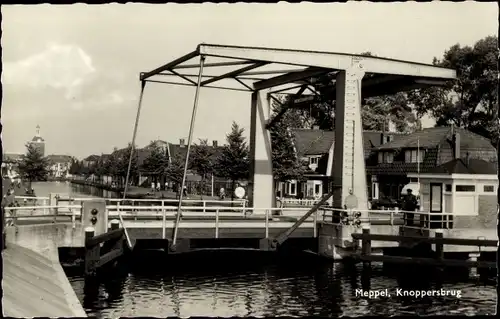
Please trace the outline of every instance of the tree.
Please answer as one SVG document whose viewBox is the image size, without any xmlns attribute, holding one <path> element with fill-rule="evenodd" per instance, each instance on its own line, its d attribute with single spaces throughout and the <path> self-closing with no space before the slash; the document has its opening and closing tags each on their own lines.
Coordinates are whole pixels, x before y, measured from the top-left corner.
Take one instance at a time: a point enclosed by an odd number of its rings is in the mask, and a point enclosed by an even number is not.
<svg viewBox="0 0 500 319">
<path fill-rule="evenodd" d="M 120 179 L 121 185 L 125 181 L 128 171 L 129 167 L 130 155 L 132 158 L 130 169 L 129 182 L 138 176 L 137 149 L 134 147 L 132 155 L 131 154 L 132 148 L 132 144 L 129 143 L 127 147 L 123 149 L 116 151 L 117 167 L 116 166 L 117 171 L 117 175 Z"/>
<path fill-rule="evenodd" d="M 18 167 L 20 174 L 22 178 L 28 180 L 31 188 L 31 183 L 34 181 L 45 181 L 49 173 L 49 162 L 47 158 L 43 156 L 41 152 L 37 148 L 31 144 L 26 144 L 27 150 L 26 154 L 22 156 L 21 160 Z"/>
<path fill-rule="evenodd" d="M 194 171 L 201 176 L 201 197 L 203 200 L 203 195 L 205 188 L 205 183 L 206 179 L 209 175 L 213 174 L 214 165 L 214 161 L 213 157 L 214 153 L 214 149 L 208 145 L 208 140 L 204 140 L 200 139 L 199 145 L 194 145 L 192 153 L 190 155 L 190 159 L 189 168 Z"/>
<path fill-rule="evenodd" d="M 293 128 L 298 128 L 302 127 L 306 119 L 300 117 L 301 110 L 292 109 L 288 111 L 281 119 L 279 124 L 272 126 L 270 130 L 272 149 L 273 175 L 275 180 L 283 182 L 293 180 L 301 180 L 306 171 L 305 167 L 298 158 L 292 141 L 293 137 L 291 130 Z M 281 111 L 289 101 L 285 100 L 281 103 L 277 102 L 273 103 L 273 117 Z"/>
<path fill-rule="evenodd" d="M 182 182 L 184 170 L 185 158 L 184 158 L 179 154 L 177 153 L 173 156 L 172 156 L 171 160 L 168 166 L 167 165 L 166 174 L 167 178 L 175 183 L 180 187 L 180 185 Z"/>
<path fill-rule="evenodd" d="M 149 147 L 150 152 L 148 156 L 144 161 L 141 168 L 147 175 L 150 175 L 158 178 L 165 175 L 168 164 L 168 158 L 166 152 L 160 147 L 155 144 L 151 144 Z"/>
<path fill-rule="evenodd" d="M 218 176 L 227 178 L 231 180 L 232 189 L 234 190 L 235 182 L 240 179 L 244 179 L 248 178 L 250 165 L 249 160 L 249 151 L 243 135 L 244 129 L 239 127 L 237 123 L 233 121 L 231 131 L 226 137 L 227 144 L 222 149 L 216 160 L 215 169 L 217 177 Z M 234 195 L 231 191 L 231 198 L 234 199 Z"/>
<path fill-rule="evenodd" d="M 456 44 L 446 51 L 441 60 L 434 58 L 433 65 L 454 69 L 457 71 L 457 80 L 442 88 L 434 87 L 412 91 L 409 95 L 409 102 L 413 104 L 419 113 L 427 113 L 436 120 L 438 126 L 454 124 L 486 137 L 492 140 L 493 145 L 498 145 L 500 130 L 498 111 L 498 36 L 489 36 L 476 42 L 473 47 Z"/>
<path fill-rule="evenodd" d="M 81 170 L 82 164 L 81 162 L 74 158 L 73 158 L 70 166 L 69 173 L 73 175 L 79 175 L 81 174 Z"/>
</svg>

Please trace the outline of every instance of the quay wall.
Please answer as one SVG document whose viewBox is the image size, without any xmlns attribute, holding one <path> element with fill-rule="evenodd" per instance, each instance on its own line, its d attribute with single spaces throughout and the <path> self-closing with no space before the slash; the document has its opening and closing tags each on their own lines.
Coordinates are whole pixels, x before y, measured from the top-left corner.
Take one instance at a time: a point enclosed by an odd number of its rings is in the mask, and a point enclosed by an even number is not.
<svg viewBox="0 0 500 319">
<path fill-rule="evenodd" d="M 69 282 L 59 261 L 58 248 L 62 246 L 77 247 L 83 246 L 83 235 L 82 226 L 77 224 L 76 228 L 72 227 L 71 223 L 63 223 L 59 224 L 27 225 L 13 227 L 7 227 L 6 232 L 6 248 L 2 251 L 3 267 L 3 315 L 9 317 L 87 317 L 85 312 Z"/>
</svg>

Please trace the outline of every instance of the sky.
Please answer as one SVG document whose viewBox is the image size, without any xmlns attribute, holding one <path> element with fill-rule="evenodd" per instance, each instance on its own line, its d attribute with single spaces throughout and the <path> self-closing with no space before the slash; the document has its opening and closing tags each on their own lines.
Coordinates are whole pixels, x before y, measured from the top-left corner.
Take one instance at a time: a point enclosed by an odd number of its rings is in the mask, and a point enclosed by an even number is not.
<svg viewBox="0 0 500 319">
<path fill-rule="evenodd" d="M 42 5 L 2 6 L 3 89 L 2 114 L 4 152 L 9 153 L 25 153 L 25 142 L 31 139 L 40 124 L 42 137 L 46 140 L 46 154 L 64 154 L 83 158 L 92 154 L 110 153 L 114 147 L 124 147 L 131 141 L 140 89 L 139 73 L 153 69 L 194 50 L 199 43 L 277 47 L 296 49 L 356 53 L 369 51 L 379 56 L 431 64 L 433 57 L 441 57 L 446 49 L 455 44 L 472 45 L 481 38 L 498 34 L 498 7 L 495 3 L 463 2 L 401 3 L 378 3 L 356 2 L 325 4 L 302 3 L 298 4 L 200 4 L 190 5 L 172 4 Z M 175 143 L 188 135 L 194 96 L 194 88 L 153 84 L 148 84 L 145 92 L 136 144 L 141 147 L 158 138 Z M 201 89 L 194 138 L 204 138 L 223 142 L 234 120 L 249 132 L 250 93 Z M 432 120 L 427 120 L 424 125 L 432 125 Z"/>
</svg>

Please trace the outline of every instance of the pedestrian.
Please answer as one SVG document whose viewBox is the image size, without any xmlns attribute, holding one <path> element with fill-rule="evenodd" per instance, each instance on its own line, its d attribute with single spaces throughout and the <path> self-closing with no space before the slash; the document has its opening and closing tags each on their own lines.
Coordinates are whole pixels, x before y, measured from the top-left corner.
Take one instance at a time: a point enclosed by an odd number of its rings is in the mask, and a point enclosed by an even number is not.
<svg viewBox="0 0 500 319">
<path fill-rule="evenodd" d="M 167 180 L 165 183 L 165 191 L 168 191 L 168 188 L 169 184 Z"/>
<path fill-rule="evenodd" d="M 158 180 L 156 187 L 156 189 L 158 192 L 161 191 L 161 185 L 159 181 Z"/>
<path fill-rule="evenodd" d="M 151 190 L 154 194 L 155 190 L 155 185 L 154 181 L 152 181 L 151 186 Z"/>
<path fill-rule="evenodd" d="M 407 226 L 413 226 L 414 224 L 414 213 L 410 213 L 413 212 L 417 209 L 418 202 L 416 196 L 412 194 L 412 190 L 411 189 L 407 189 L 407 193 L 405 197 L 403 202 L 403 206 L 404 214 Z"/>
<path fill-rule="evenodd" d="M 187 186 L 184 186 L 183 191 L 183 196 L 187 198 L 188 195 L 187 190 Z"/>
</svg>

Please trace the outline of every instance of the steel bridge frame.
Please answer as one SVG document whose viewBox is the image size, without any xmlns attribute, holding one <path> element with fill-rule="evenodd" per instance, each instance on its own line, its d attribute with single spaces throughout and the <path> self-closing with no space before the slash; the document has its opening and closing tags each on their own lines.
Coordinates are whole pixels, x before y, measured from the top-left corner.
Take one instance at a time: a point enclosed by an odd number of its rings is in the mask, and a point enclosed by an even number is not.
<svg viewBox="0 0 500 319">
<path fill-rule="evenodd" d="M 132 143 L 134 147 L 146 82 L 185 86 L 191 86 L 196 88 L 187 146 L 187 152 L 181 189 L 184 187 L 200 92 L 201 87 L 251 93 L 250 178 L 248 194 L 250 205 L 255 208 L 270 208 L 275 206 L 274 185 L 271 157 L 271 141 L 268 129 L 277 123 L 287 109 L 300 103 L 300 99 L 309 100 L 320 94 L 312 87 L 314 77 L 329 74 L 335 75 L 333 82 L 336 102 L 334 163 L 333 172 L 334 185 L 338 186 L 333 192 L 333 206 L 341 209 L 350 189 L 357 196 L 360 210 L 366 210 L 368 203 L 360 106 L 363 98 L 391 94 L 412 89 L 443 85 L 456 78 L 456 71 L 427 64 L 385 58 L 341 53 L 271 48 L 218 45 L 201 43 L 192 52 L 148 72 L 140 72 L 141 90 Z M 277 94 L 291 94 L 293 98 L 292 102 L 284 107 L 281 113 L 272 118 L 271 99 L 280 102 L 272 96 Z M 204 74 L 205 69 L 236 67 L 216 74 Z M 183 195 L 181 191 L 176 225 L 180 220 Z M 229 80 L 239 86 L 215 85 L 225 80 Z M 281 69 L 262 70 L 265 66 L 279 65 Z M 173 77 L 183 82 L 166 81 L 165 77 Z M 206 64 L 206 59 L 221 59 L 224 60 Z M 195 58 L 200 58 L 198 63 L 184 64 Z M 178 231 L 176 227 L 173 240 L 174 247 Z M 129 176 L 127 176 L 124 197 L 126 196 Z M 197 73 L 187 73 L 183 70 L 197 70 Z M 308 90 L 311 94 L 304 94 Z"/>
</svg>

